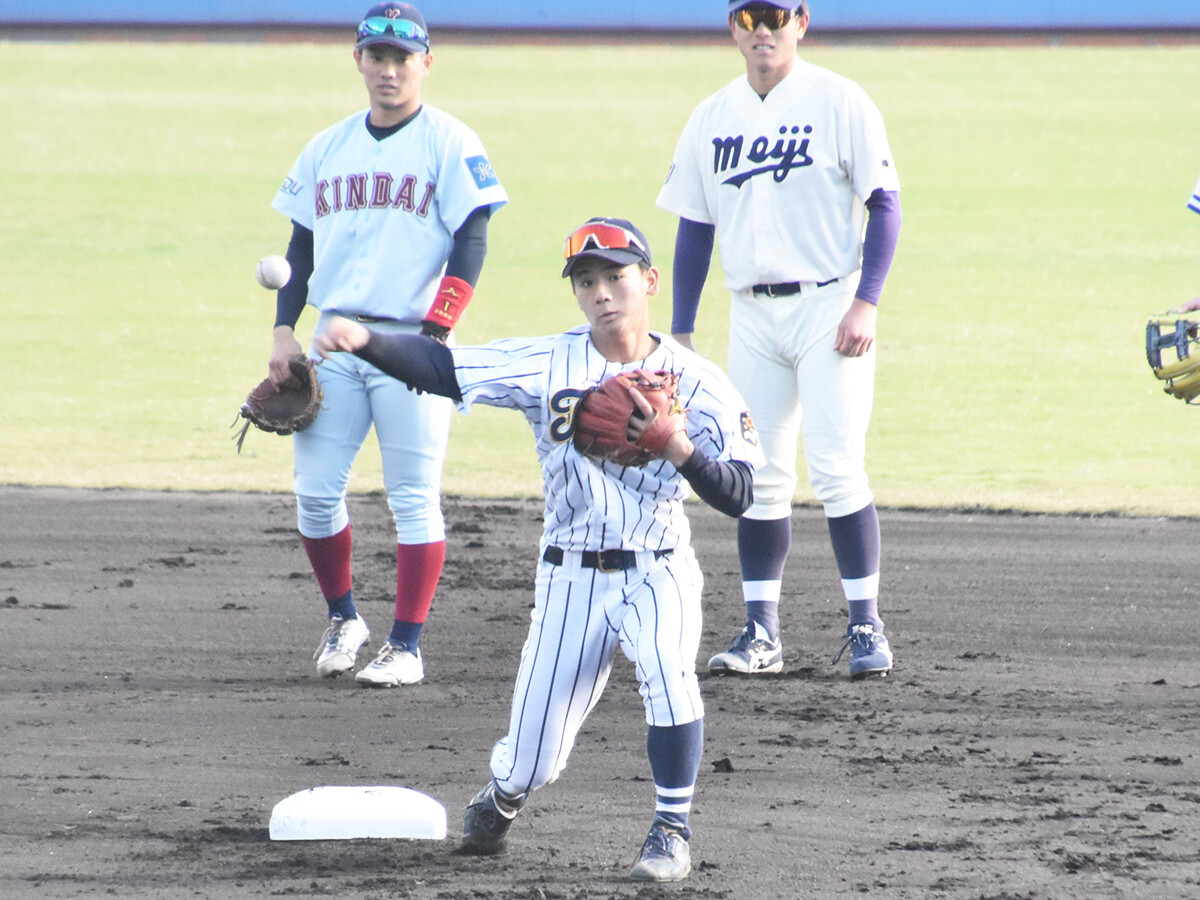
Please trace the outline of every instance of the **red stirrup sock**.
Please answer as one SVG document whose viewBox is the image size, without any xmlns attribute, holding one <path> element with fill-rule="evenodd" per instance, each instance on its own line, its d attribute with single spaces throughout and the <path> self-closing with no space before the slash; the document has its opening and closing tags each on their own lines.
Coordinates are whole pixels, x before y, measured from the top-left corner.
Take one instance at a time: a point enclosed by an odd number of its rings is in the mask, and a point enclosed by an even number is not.
<svg viewBox="0 0 1200 900">
<path fill-rule="evenodd" d="M 420 626 L 426 621 L 443 568 L 445 559 L 445 540 L 415 545 L 397 544 L 396 598 L 394 619 L 397 623 Z M 411 637 L 403 643 L 414 644 L 411 627 L 405 630 Z"/>
<path fill-rule="evenodd" d="M 351 567 L 351 553 L 352 541 L 351 528 L 348 524 L 342 531 L 328 538 L 309 538 L 302 535 L 302 541 L 314 573 L 324 597 L 328 600 L 335 600 L 350 592 L 352 586 Z"/>
</svg>

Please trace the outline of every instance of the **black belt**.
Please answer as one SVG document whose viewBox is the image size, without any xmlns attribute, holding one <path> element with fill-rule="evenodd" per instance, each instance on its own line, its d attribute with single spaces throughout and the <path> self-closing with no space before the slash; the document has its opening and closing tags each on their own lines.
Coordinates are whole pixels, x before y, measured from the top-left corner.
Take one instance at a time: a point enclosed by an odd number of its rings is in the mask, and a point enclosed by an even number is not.
<svg viewBox="0 0 1200 900">
<path fill-rule="evenodd" d="M 360 323 L 367 324 L 371 324 L 397 321 L 393 319 L 384 318 L 367 315 L 354 314 L 349 317 Z"/>
<path fill-rule="evenodd" d="M 619 571 L 637 568 L 638 551 L 618 549 L 609 549 L 601 551 L 581 551 L 581 566 L 607 572 Z M 544 551 L 543 560 L 551 565 L 563 565 L 565 553 L 562 548 L 550 546 Z M 653 551 L 655 559 L 660 559 L 670 555 L 673 551 L 672 549 Z"/>
<path fill-rule="evenodd" d="M 755 284 L 751 290 L 756 294 L 763 294 L 773 297 L 791 296 L 801 292 L 805 283 L 799 282 L 767 284 Z M 820 288 L 834 283 L 840 279 L 834 278 L 816 283 L 815 287 Z"/>
</svg>

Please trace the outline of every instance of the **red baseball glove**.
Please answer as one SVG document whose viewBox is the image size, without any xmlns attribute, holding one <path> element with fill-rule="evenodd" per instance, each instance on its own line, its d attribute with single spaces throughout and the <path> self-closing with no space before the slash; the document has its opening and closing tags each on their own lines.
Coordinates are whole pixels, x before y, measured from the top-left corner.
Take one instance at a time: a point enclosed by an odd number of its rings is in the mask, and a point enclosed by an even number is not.
<svg viewBox="0 0 1200 900">
<path fill-rule="evenodd" d="M 264 431 L 284 435 L 303 430 L 316 419 L 323 398 L 313 361 L 304 355 L 298 355 L 289 359 L 290 377 L 276 388 L 268 377 L 259 383 L 250 393 L 242 404 L 239 415 L 247 420 L 235 438 L 239 454 L 246 433 L 251 424 Z"/>
<path fill-rule="evenodd" d="M 678 397 L 678 376 L 668 371 L 651 371 L 642 369 L 612 376 L 586 392 L 577 404 L 574 416 L 574 445 L 579 452 L 592 458 L 612 462 L 622 466 L 643 466 L 660 455 L 674 434 L 686 428 L 686 416 Z M 631 425 L 634 419 L 639 427 L 646 417 L 629 392 L 637 391 L 648 403 L 652 411 L 647 426 L 631 439 Z"/>
</svg>

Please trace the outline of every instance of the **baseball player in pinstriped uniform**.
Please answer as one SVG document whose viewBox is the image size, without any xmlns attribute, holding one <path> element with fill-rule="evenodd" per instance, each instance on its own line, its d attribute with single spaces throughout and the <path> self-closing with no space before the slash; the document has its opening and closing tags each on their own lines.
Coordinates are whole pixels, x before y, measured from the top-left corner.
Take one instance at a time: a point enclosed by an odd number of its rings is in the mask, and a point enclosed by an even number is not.
<svg viewBox="0 0 1200 900">
<path fill-rule="evenodd" d="M 709 660 L 712 671 L 752 674 L 780 671 L 783 663 L 778 610 L 784 564 L 791 541 L 791 503 L 797 480 L 795 460 L 801 430 L 811 486 L 824 507 L 849 613 L 847 639 L 834 661 L 849 647 L 851 678 L 888 674 L 893 659 L 877 608 L 880 551 L 878 521 L 864 466 L 865 440 L 873 398 L 877 302 L 894 253 L 900 225 L 899 184 L 880 113 L 857 84 L 798 58 L 795 51 L 809 24 L 808 4 L 730 0 L 729 31 L 746 62 L 746 74 L 705 100 L 691 114 L 657 204 L 679 217 L 674 268 L 674 336 L 688 346 L 715 238 L 719 238 L 726 285 L 732 292 L 728 373 L 748 402 L 761 435 L 767 464 L 755 474 L 755 503 L 737 525 L 747 622 L 730 647 Z"/>
<path fill-rule="evenodd" d="M 752 471 L 762 459 L 744 402 L 717 366 L 649 328 L 648 297 L 658 291 L 658 279 L 644 235 L 625 219 L 592 219 L 566 239 L 564 271 L 588 323 L 557 336 L 500 340 L 486 346 L 449 348 L 418 337 L 375 333 L 345 319 L 331 321 L 315 344 L 324 354 L 349 350 L 420 389 L 450 396 L 464 413 L 477 403 L 519 410 L 535 433 L 546 501 L 531 625 L 521 656 L 508 733 L 493 748 L 490 779 L 467 808 L 463 841 L 467 852 L 490 853 L 500 850 L 512 820 L 535 790 L 555 780 L 564 769 L 579 730 L 602 694 L 618 649 L 635 664 L 648 725 L 647 750 L 657 792 L 655 816 L 631 878 L 659 881 L 680 880 L 690 871 L 688 816 L 701 755 L 703 706 L 694 669 L 700 636 L 702 575 L 690 545 L 690 528 L 682 506 L 689 489 L 729 516 L 739 515 L 752 501 Z M 640 469 L 584 457 L 572 444 L 574 406 L 586 388 L 622 371 L 643 368 L 672 371 L 680 377 L 680 397 L 687 410 L 686 431 L 676 432 L 658 458 Z"/>
<path fill-rule="evenodd" d="M 421 87 L 433 60 L 424 19 L 414 6 L 392 2 L 373 6 L 358 27 L 354 53 L 371 105 L 319 134 L 303 149 L 272 205 L 293 221 L 293 233 L 287 253 L 294 275 L 278 295 L 270 373 L 276 385 L 288 378 L 288 358 L 303 352 L 292 331 L 306 303 L 318 308 L 322 320 L 334 314 L 354 316 L 384 332 L 427 334 L 444 342 L 472 294 L 484 262 L 489 216 L 508 200 L 475 133 L 453 117 L 421 102 Z M 397 531 L 395 612 L 391 633 L 372 663 L 357 674 L 356 681 L 369 686 L 393 686 L 421 681 L 424 669 L 418 642 L 444 564 L 445 534 L 440 502 L 440 483 L 452 407 L 444 398 L 418 395 L 363 361 L 346 354 L 318 368 L 325 401 L 315 423 L 293 437 L 299 529 L 315 575 L 329 608 L 329 626 L 315 655 L 319 675 L 329 677 L 351 670 L 370 631 L 354 605 L 351 574 L 351 527 L 345 502 L 350 467 L 373 424 L 379 441 L 386 491 Z"/>
</svg>

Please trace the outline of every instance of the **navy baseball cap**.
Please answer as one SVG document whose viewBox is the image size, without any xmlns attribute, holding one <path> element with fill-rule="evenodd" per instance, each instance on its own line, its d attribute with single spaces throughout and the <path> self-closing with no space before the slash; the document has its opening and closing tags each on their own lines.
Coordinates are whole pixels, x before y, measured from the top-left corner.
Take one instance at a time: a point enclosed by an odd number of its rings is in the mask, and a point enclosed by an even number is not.
<svg viewBox="0 0 1200 900">
<path fill-rule="evenodd" d="M 366 14 L 357 28 L 355 50 L 378 44 L 390 44 L 412 53 L 427 53 L 430 46 L 427 27 L 421 13 L 411 4 L 396 2 L 388 2 L 375 5 Z"/>
<path fill-rule="evenodd" d="M 623 266 L 639 263 L 651 264 L 649 245 L 643 233 L 628 220 L 608 217 L 594 217 L 570 234 L 564 242 L 563 256 L 567 260 L 561 276 L 568 277 L 577 262 L 588 257 L 598 258 Z"/>
<path fill-rule="evenodd" d="M 756 5 L 761 6 L 768 6 L 791 11 L 800 7 L 800 0 L 792 0 L 792 2 L 772 2 L 772 0 L 729 0 L 728 7 L 728 12 L 731 14 L 743 8 Z"/>
</svg>

